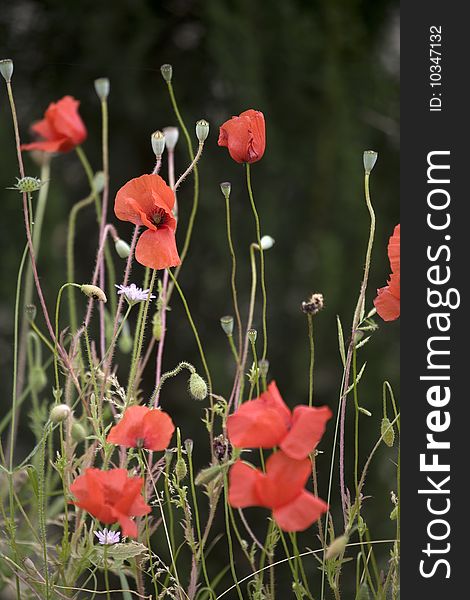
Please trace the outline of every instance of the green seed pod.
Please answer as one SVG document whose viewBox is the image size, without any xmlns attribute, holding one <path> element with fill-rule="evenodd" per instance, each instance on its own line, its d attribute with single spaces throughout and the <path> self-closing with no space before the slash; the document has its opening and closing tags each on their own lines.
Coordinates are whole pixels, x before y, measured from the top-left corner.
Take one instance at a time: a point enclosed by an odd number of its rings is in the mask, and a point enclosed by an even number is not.
<svg viewBox="0 0 470 600">
<path fill-rule="evenodd" d="M 349 541 L 349 537 L 344 534 L 336 538 L 335 538 L 328 548 L 325 555 L 326 559 L 331 559 L 335 558 L 339 556 L 344 552 Z"/>
<path fill-rule="evenodd" d="M 70 416 L 72 411 L 68 405 L 64 404 L 58 404 L 51 409 L 50 416 L 50 420 L 54 423 L 59 423 L 64 421 Z"/>
<path fill-rule="evenodd" d="M 260 376 L 265 379 L 267 376 L 269 369 L 269 361 L 266 359 L 262 359 L 258 361 L 258 365 Z"/>
<path fill-rule="evenodd" d="M 187 468 L 186 463 L 183 457 L 178 458 L 175 468 L 175 473 L 178 481 L 182 480 L 186 477 L 187 473 Z"/>
<path fill-rule="evenodd" d="M 99 78 L 94 81 L 95 90 L 100 100 L 102 101 L 106 100 L 109 95 L 110 89 L 110 82 L 108 78 Z"/>
<path fill-rule="evenodd" d="M 230 337 L 233 333 L 234 324 L 234 320 L 233 316 L 229 315 L 227 315 L 220 318 L 220 323 L 223 330 L 226 335 Z"/>
<path fill-rule="evenodd" d="M 10 59 L 2 59 L 4 60 L 0 60 L 0 72 L 3 77 L 7 83 L 10 83 L 13 72 L 13 61 Z"/>
<path fill-rule="evenodd" d="M 164 128 L 163 131 L 165 137 L 165 141 L 166 147 L 169 151 L 173 151 L 177 143 L 179 136 L 179 131 L 177 127 L 170 126 Z"/>
<path fill-rule="evenodd" d="M 185 449 L 187 453 L 188 456 L 190 457 L 192 454 L 194 444 L 192 439 L 186 439 L 184 442 Z"/>
<path fill-rule="evenodd" d="M 165 136 L 163 132 L 159 130 L 156 131 L 151 134 L 151 143 L 153 151 L 157 159 L 161 158 L 165 148 Z"/>
<path fill-rule="evenodd" d="M 209 132 L 209 123 L 205 120 L 199 120 L 196 124 L 196 136 L 198 140 L 201 144 L 203 142 L 207 139 Z"/>
<path fill-rule="evenodd" d="M 203 378 L 195 372 L 191 374 L 188 382 L 189 386 L 189 391 L 193 398 L 200 401 L 204 400 L 207 396 L 208 392 L 207 385 Z"/>
<path fill-rule="evenodd" d="M 224 196 L 227 198 L 230 196 L 231 188 L 231 183 L 229 182 L 222 182 L 220 185 L 221 190 Z"/>
<path fill-rule="evenodd" d="M 38 366 L 33 366 L 29 374 L 29 383 L 33 391 L 37 393 L 41 392 L 47 384 L 47 377 L 42 367 Z"/>
<path fill-rule="evenodd" d="M 162 76 L 167 83 L 170 83 L 172 79 L 172 65 L 168 64 L 164 64 L 160 68 Z"/>
<path fill-rule="evenodd" d="M 378 157 L 378 153 L 376 151 L 368 150 L 369 151 L 364 151 L 363 156 L 363 160 L 365 172 L 366 174 L 370 174 L 374 167 Z"/>
<path fill-rule="evenodd" d="M 115 248 L 117 253 L 120 258 L 124 259 L 128 257 L 130 253 L 130 247 L 128 243 L 121 239 L 117 239 L 115 243 Z"/>
<path fill-rule="evenodd" d="M 160 341 L 162 336 L 163 329 L 162 328 L 162 322 L 161 315 L 160 311 L 157 311 L 154 315 L 152 321 L 152 334 L 154 338 L 156 341 Z"/>
<path fill-rule="evenodd" d="M 254 344 L 256 342 L 257 336 L 257 330 L 253 329 L 249 329 L 247 333 L 250 343 Z"/>
<path fill-rule="evenodd" d="M 384 442 L 388 447 L 392 447 L 394 445 L 395 435 L 394 427 L 393 426 L 388 418 L 389 417 L 383 417 L 381 424 L 381 433 Z"/>
<path fill-rule="evenodd" d="M 77 422 L 74 422 L 71 428 L 71 434 L 72 438 L 77 444 L 82 442 L 86 439 L 87 435 L 87 432 L 85 428 L 81 423 Z"/>
</svg>

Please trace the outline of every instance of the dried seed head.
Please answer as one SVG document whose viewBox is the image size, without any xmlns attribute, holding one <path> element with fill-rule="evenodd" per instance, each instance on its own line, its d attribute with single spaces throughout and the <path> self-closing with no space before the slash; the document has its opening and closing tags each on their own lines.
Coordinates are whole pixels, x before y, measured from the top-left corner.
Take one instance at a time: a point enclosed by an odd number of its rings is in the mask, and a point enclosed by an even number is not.
<svg viewBox="0 0 470 600">
<path fill-rule="evenodd" d="M 305 314 L 313 315 L 317 313 L 324 308 L 324 299 L 322 293 L 315 293 L 306 301 L 302 302 L 301 306 L 302 310 Z"/>
<path fill-rule="evenodd" d="M 165 138 L 166 146 L 169 151 L 173 151 L 177 143 L 179 136 L 179 128 L 172 126 L 164 127 L 163 131 Z"/>
<path fill-rule="evenodd" d="M 123 240 L 119 238 L 119 239 L 116 240 L 115 244 L 115 248 L 117 253 L 120 258 L 124 259 L 128 257 L 130 253 L 130 247 L 128 243 Z"/>
<path fill-rule="evenodd" d="M 229 315 L 224 316 L 220 318 L 220 323 L 223 330 L 228 337 L 232 336 L 233 332 L 234 324 L 234 320 L 233 316 Z"/>
<path fill-rule="evenodd" d="M 153 151 L 157 159 L 161 158 L 165 148 L 165 136 L 163 132 L 159 130 L 156 131 L 151 134 L 151 143 Z"/>
<path fill-rule="evenodd" d="M 0 60 L 0 72 L 3 77 L 7 83 L 10 83 L 13 72 L 13 61 L 10 59 L 2 59 L 4 60 Z"/>
<path fill-rule="evenodd" d="M 172 79 L 172 65 L 168 64 L 163 64 L 160 69 L 162 76 L 167 83 L 170 83 Z"/>
<path fill-rule="evenodd" d="M 194 399 L 201 401 L 207 397 L 208 392 L 207 385 L 203 378 L 195 372 L 191 374 L 191 375 L 188 381 L 190 393 Z"/>
<path fill-rule="evenodd" d="M 363 160 L 365 172 L 366 174 L 370 174 L 374 167 L 378 157 L 378 153 L 376 151 L 368 150 L 363 152 Z"/>
<path fill-rule="evenodd" d="M 214 438 L 213 445 L 213 451 L 215 456 L 219 462 L 223 462 L 230 459 L 232 455 L 233 448 L 231 442 L 222 434 Z"/>
<path fill-rule="evenodd" d="M 392 447 L 394 445 L 395 435 L 394 427 L 393 426 L 388 418 L 389 417 L 384 417 L 381 422 L 381 434 L 384 442 L 388 447 Z"/>
<path fill-rule="evenodd" d="M 199 120 L 196 124 L 196 136 L 199 142 L 202 143 L 207 139 L 209 132 L 209 123 L 205 120 Z"/>
<path fill-rule="evenodd" d="M 229 182 L 222 182 L 220 185 L 221 190 L 224 196 L 227 198 L 230 196 L 231 188 L 231 183 Z"/>
<path fill-rule="evenodd" d="M 59 423 L 64 421 L 70 416 L 72 411 L 68 405 L 64 404 L 58 404 L 51 409 L 50 416 L 50 420 L 54 423 Z"/>
<path fill-rule="evenodd" d="M 100 100 L 102 101 L 106 100 L 109 95 L 110 89 L 110 82 L 108 78 L 99 78 L 94 81 L 95 90 Z"/>
<path fill-rule="evenodd" d="M 13 189 L 18 191 L 22 193 L 31 193 L 39 190 L 44 183 L 38 178 L 29 176 L 26 176 L 22 178 L 17 178 L 16 184 L 12 187 L 7 189 Z"/>
<path fill-rule="evenodd" d="M 83 284 L 80 288 L 83 293 L 89 297 L 97 300 L 101 302 L 105 303 L 107 302 L 107 298 L 103 290 L 97 286 L 90 284 Z"/>
</svg>

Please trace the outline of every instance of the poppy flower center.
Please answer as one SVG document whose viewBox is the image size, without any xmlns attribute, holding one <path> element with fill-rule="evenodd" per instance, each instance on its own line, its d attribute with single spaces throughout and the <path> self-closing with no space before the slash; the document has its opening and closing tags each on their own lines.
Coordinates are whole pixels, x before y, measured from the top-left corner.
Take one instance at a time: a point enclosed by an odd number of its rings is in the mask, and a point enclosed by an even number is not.
<svg viewBox="0 0 470 600">
<path fill-rule="evenodd" d="M 163 226 L 167 220 L 167 216 L 165 210 L 161 208 L 159 208 L 154 212 L 152 213 L 150 217 L 150 221 L 156 226 Z"/>
</svg>

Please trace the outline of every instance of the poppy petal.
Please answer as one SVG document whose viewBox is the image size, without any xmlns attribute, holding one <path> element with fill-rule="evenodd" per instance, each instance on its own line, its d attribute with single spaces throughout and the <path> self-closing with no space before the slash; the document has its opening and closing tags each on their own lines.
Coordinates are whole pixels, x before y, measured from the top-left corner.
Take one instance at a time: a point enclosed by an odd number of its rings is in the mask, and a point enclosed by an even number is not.
<svg viewBox="0 0 470 600">
<path fill-rule="evenodd" d="M 136 246 L 135 257 L 138 262 L 147 267 L 157 270 L 178 266 L 181 261 L 177 251 L 175 234 L 169 227 L 163 226 L 156 231 L 148 230 L 144 231 L 140 237 Z"/>
<path fill-rule="evenodd" d="M 320 407 L 296 406 L 293 412 L 291 430 L 282 441 L 280 447 L 289 457 L 299 460 L 305 458 L 316 448 L 324 433 L 327 421 L 332 417 L 332 411 L 326 406 Z"/>
<path fill-rule="evenodd" d="M 22 144 L 21 147 L 22 150 L 38 150 L 52 153 L 53 152 L 65 152 L 73 148 L 73 146 L 67 138 L 60 138 L 53 140 L 47 140 L 34 142 L 27 144 Z"/>
<path fill-rule="evenodd" d="M 127 408 L 118 424 L 112 427 L 107 437 L 107 442 L 109 443 L 131 447 L 137 447 L 137 439 L 144 439 L 143 419 L 150 411 L 149 407 L 141 406 L 132 406 Z"/>
<path fill-rule="evenodd" d="M 374 305 L 380 317 L 385 321 L 392 321 L 397 319 L 400 315 L 400 299 L 392 294 L 389 286 L 386 286 L 377 290 L 377 296 L 374 300 Z"/>
<path fill-rule="evenodd" d="M 175 427 L 171 418 L 167 413 L 157 409 L 151 410 L 145 415 L 143 423 L 144 429 L 144 447 L 150 450 L 157 451 L 163 450 L 167 448 L 169 444 L 175 429 Z"/>
<path fill-rule="evenodd" d="M 328 506 L 323 500 L 304 490 L 291 502 L 283 507 L 277 508 L 273 511 L 273 516 L 276 522 L 283 531 L 290 532 L 301 531 L 306 529 L 321 517 L 327 511 Z"/>
<path fill-rule="evenodd" d="M 129 537 L 136 538 L 138 534 L 137 526 L 135 522 L 128 517 L 127 515 L 123 514 L 118 514 L 117 519 L 120 525 L 122 532 L 123 536 L 127 536 Z"/>
<path fill-rule="evenodd" d="M 244 508 L 250 506 L 255 506 L 260 505 L 260 500 L 256 492 L 256 482 L 264 476 L 255 468 L 239 460 L 231 467 L 229 474 L 229 502 L 232 507 L 237 508 Z"/>
<path fill-rule="evenodd" d="M 303 489 L 312 471 L 311 463 L 309 459 L 299 460 L 295 460 L 289 457 L 283 451 L 278 451 L 271 455 L 266 462 L 266 476 L 258 479 L 256 483 L 256 487 L 257 495 L 261 501 L 261 505 L 269 507 L 273 509 L 283 506 L 291 502 Z"/>
<path fill-rule="evenodd" d="M 393 235 L 390 237 L 388 247 L 388 255 L 391 267 L 392 273 L 400 273 L 400 225 L 397 225 L 394 230 Z"/>
</svg>

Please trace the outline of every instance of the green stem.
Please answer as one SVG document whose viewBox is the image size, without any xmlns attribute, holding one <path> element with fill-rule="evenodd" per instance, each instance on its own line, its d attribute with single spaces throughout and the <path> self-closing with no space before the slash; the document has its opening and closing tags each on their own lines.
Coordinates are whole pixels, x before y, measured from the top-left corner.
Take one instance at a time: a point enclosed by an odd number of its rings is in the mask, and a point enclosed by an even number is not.
<svg viewBox="0 0 470 600">
<path fill-rule="evenodd" d="M 231 229 L 230 197 L 229 194 L 224 194 L 226 202 L 226 214 L 227 236 L 228 243 L 232 260 L 231 279 L 232 294 L 238 334 L 238 355 L 240 358 L 236 359 L 238 364 L 242 354 L 242 325 L 238 301 L 238 297 L 236 285 L 236 275 L 237 265 L 236 256 L 233 243 Z"/>
<path fill-rule="evenodd" d="M 243 600 L 243 596 L 238 582 L 238 578 L 236 572 L 233 551 L 233 544 L 231 534 L 229 512 L 228 487 L 228 482 L 227 475 L 228 474 L 224 473 L 224 477 L 225 519 L 226 531 L 228 547 L 230 567 L 231 572 L 236 588 L 239 599 Z"/>
<path fill-rule="evenodd" d="M 75 283 L 71 282 L 67 282 L 61 286 L 58 293 L 56 302 L 55 317 L 55 339 L 56 347 L 54 353 L 54 369 L 55 375 L 56 389 L 59 390 L 59 382 L 58 359 L 59 330 L 59 320 L 60 304 L 63 291 L 68 287 L 75 287 L 80 288 L 81 286 Z"/>
<path fill-rule="evenodd" d="M 111 600 L 110 589 L 109 580 L 108 565 L 107 563 L 108 545 L 104 543 L 103 550 L 104 569 L 104 573 L 106 592 L 106 596 L 107 600 Z"/>
</svg>

